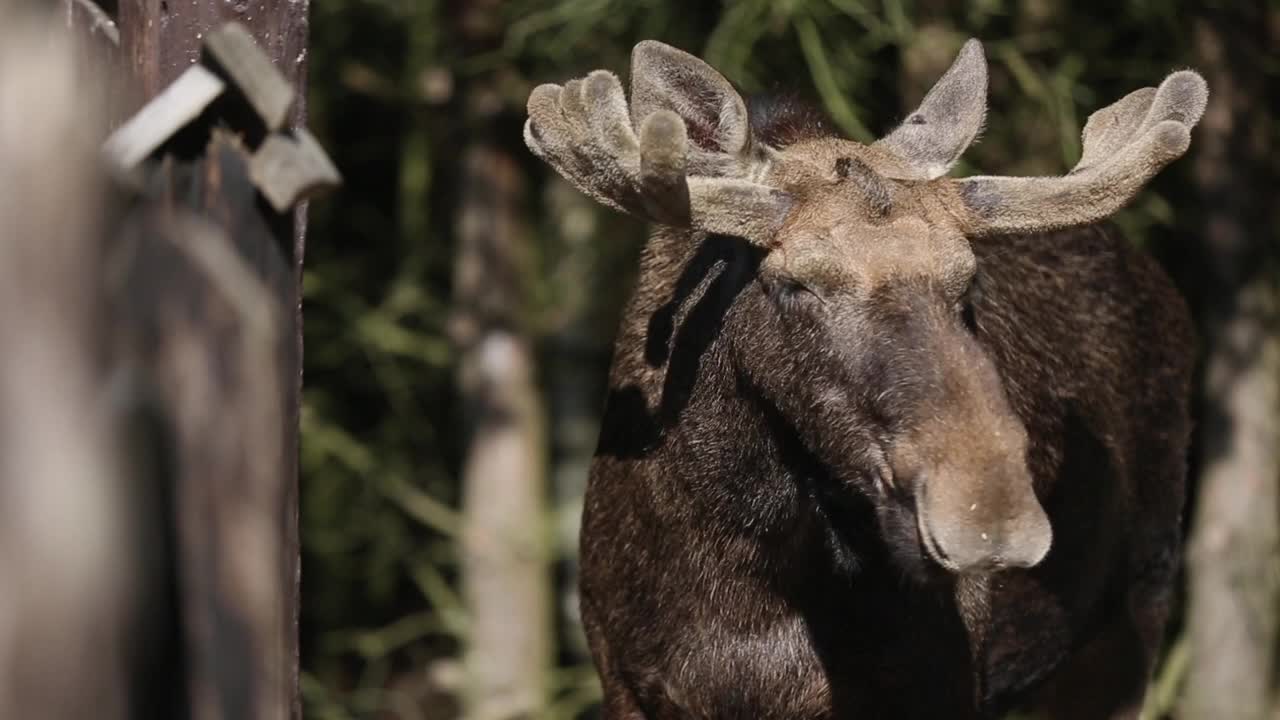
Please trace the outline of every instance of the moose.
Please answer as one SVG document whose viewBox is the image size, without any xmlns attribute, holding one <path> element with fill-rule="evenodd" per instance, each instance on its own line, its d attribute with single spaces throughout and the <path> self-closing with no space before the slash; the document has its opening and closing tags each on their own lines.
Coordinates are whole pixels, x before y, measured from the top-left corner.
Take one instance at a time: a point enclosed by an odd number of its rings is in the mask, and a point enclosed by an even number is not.
<svg viewBox="0 0 1280 720">
<path fill-rule="evenodd" d="M 971 39 L 917 109 L 885 137 L 867 146 L 841 137 L 819 116 L 787 98 L 745 101 L 725 77 L 691 54 L 651 40 L 633 48 L 629 103 L 618 77 L 606 71 L 531 92 L 524 138 L 531 151 L 595 201 L 654 223 L 617 337 L 599 445 L 591 470 L 581 530 L 581 613 L 603 686 L 605 718 L 990 718 L 1023 708 L 1062 718 L 1137 718 L 1167 618 L 1180 555 L 1194 336 L 1186 305 L 1158 265 L 1103 223 L 1185 150 L 1209 96 L 1202 77 L 1185 69 L 1094 113 L 1086 123 L 1080 162 L 1062 177 L 947 176 L 981 129 L 986 111 L 987 69 L 981 44 Z"/>
</svg>

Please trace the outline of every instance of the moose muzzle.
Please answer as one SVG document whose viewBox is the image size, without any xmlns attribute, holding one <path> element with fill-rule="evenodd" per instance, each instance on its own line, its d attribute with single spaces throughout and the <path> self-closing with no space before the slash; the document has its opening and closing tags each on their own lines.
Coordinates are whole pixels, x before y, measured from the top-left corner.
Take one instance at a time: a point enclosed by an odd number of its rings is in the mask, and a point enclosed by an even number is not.
<svg viewBox="0 0 1280 720">
<path fill-rule="evenodd" d="M 1048 517 L 1035 496 L 1029 479 L 954 477 L 932 477 L 920 482 L 916 490 L 916 512 L 921 541 L 929 555 L 947 570 L 958 573 L 981 572 L 1003 568 L 1034 567 L 1048 554 L 1052 541 L 1052 531 Z"/>
<path fill-rule="evenodd" d="M 992 569 L 1036 566 L 1048 554 L 1052 540 L 1050 521 L 1035 492 L 1027 460 L 1028 439 L 1025 428 L 1008 403 L 996 370 L 971 340 L 954 338 L 930 355 L 939 359 L 937 386 L 943 389 L 918 408 L 921 420 L 896 449 L 894 466 L 897 477 L 909 478 L 921 543 L 934 560 L 951 572 L 979 572 Z"/>
</svg>

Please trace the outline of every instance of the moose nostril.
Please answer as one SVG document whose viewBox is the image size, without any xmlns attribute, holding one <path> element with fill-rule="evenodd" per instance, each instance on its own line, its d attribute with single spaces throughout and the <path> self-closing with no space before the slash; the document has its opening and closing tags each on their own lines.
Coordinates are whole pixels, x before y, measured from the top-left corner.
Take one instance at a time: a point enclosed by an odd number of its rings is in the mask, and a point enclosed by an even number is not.
<svg viewBox="0 0 1280 720">
<path fill-rule="evenodd" d="M 1031 568 L 1037 565 L 1044 560 L 1052 546 L 1052 529 L 1047 516 L 1039 507 L 1016 523 L 1008 538 L 1002 559 L 1004 564 L 1011 567 Z"/>
<path fill-rule="evenodd" d="M 942 567 L 954 573 L 986 572 L 1003 568 L 1031 568 L 1042 562 L 1049 552 L 1052 542 L 1052 533 L 1046 514 L 1038 507 L 1022 515 L 993 522 L 976 524 L 954 516 L 935 518 L 918 515 L 919 535 L 922 546 L 929 556 Z"/>
<path fill-rule="evenodd" d="M 1053 535 L 1048 516 L 1035 494 L 1027 477 L 1017 483 L 1011 481 L 1003 485 L 1000 492 L 990 492 L 992 484 L 965 483 L 966 477 L 947 473 L 942 476 L 951 482 L 922 482 L 922 476 L 936 473 L 925 472 L 912 475 L 917 520 L 923 548 L 934 561 L 951 572 L 984 572 L 1002 568 L 1029 568 L 1038 565 L 1048 554 Z"/>
<path fill-rule="evenodd" d="M 961 565 L 952 559 L 942 544 L 937 541 L 927 522 L 920 520 L 918 526 L 919 538 L 928 555 L 943 568 L 951 572 L 958 572 L 964 569 Z"/>
</svg>

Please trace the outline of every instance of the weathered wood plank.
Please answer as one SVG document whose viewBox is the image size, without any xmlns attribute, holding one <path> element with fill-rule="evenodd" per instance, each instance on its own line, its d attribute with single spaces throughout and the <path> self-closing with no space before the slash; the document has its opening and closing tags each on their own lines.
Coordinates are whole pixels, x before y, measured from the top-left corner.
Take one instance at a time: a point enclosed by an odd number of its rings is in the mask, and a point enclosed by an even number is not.
<svg viewBox="0 0 1280 720">
<path fill-rule="evenodd" d="M 239 23 L 231 22 L 208 34 L 204 40 L 207 55 L 206 62 L 216 71 L 220 71 L 256 112 L 269 131 L 277 131 L 284 125 L 295 97 L 293 88 L 257 44 L 247 29 Z"/>
<path fill-rule="evenodd" d="M 277 515 L 287 479 L 283 476 L 279 307 L 256 274 L 247 267 L 223 229 L 185 208 L 145 205 L 128 219 L 117 240 L 122 252 L 111 260 L 118 269 L 112 306 L 118 351 L 114 361 L 144 382 L 144 394 L 153 398 L 161 432 L 150 442 L 168 450 L 166 483 L 171 487 L 183 637 L 187 716 L 198 720 L 279 718 L 289 707 L 287 650 L 279 629 L 287 611 Z"/>
<path fill-rule="evenodd" d="M 320 191 L 337 187 L 341 181 L 339 172 L 316 139 L 304 128 L 293 132 L 296 140 L 281 134 L 274 134 L 268 137 L 254 154 L 250 167 L 250 176 L 260 190 L 278 212 L 284 213 L 302 199 L 309 197 Z"/>
<path fill-rule="evenodd" d="M 279 531 L 293 477 L 287 404 L 296 366 L 292 309 L 293 274 L 276 225 L 289 219 L 264 211 L 248 174 L 249 152 L 232 133 L 216 129 L 205 151 L 193 159 L 166 158 L 151 174 L 141 201 L 117 239 L 115 315 L 126 320 L 120 345 L 140 377 L 149 378 L 166 426 L 171 428 L 174 503 L 187 685 L 191 718 L 278 718 L 290 713 L 294 692 L 290 673 L 294 638 L 287 630 L 292 607 L 289 545 Z"/>
<path fill-rule="evenodd" d="M 143 101 L 157 94 L 187 68 L 199 61 L 205 37 L 228 22 L 238 22 L 244 26 L 291 87 L 302 89 L 306 59 L 309 3 L 305 0 L 239 0 L 235 2 L 180 2 L 176 0 L 119 0 L 117 24 L 120 31 L 121 49 L 136 79 Z M 305 117 L 305 106 L 300 102 L 295 104 L 292 122 L 300 125 Z M 299 93 L 299 101 L 306 96 Z"/>
<path fill-rule="evenodd" d="M 180 130 L 196 119 L 224 92 L 226 85 L 220 78 L 202 66 L 196 65 L 189 68 L 173 83 L 112 134 L 104 145 L 104 153 L 117 170 L 130 172 Z"/>
<path fill-rule="evenodd" d="M 309 0 L 238 0 L 234 2 L 177 2 L 169 0 L 119 0 L 117 22 L 120 31 L 122 63 L 133 77 L 138 96 L 145 102 L 200 58 L 203 36 L 228 21 L 242 22 L 297 93 L 289 123 L 293 128 L 306 125 L 306 72 Z M 289 292 L 279 297 L 293 313 L 289 329 L 293 334 L 291 381 L 286 387 L 286 410 L 288 477 L 292 478 L 280 519 L 285 547 L 284 573 L 291 583 L 288 592 L 290 610 L 283 629 L 290 646 L 289 685 L 295 689 L 289 716 L 301 718 L 301 707 L 296 691 L 298 683 L 298 606 L 300 575 L 298 524 L 297 455 L 302 372 L 301 293 L 302 262 L 305 249 L 306 212 L 304 203 L 288 218 L 280 218 L 273 231 L 277 240 L 286 250 L 293 269 Z"/>
</svg>

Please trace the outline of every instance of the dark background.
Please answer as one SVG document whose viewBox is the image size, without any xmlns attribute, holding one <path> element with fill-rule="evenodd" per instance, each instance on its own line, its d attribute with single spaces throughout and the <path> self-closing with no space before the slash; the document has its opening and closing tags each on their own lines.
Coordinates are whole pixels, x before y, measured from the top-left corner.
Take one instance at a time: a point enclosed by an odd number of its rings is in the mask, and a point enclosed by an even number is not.
<svg viewBox="0 0 1280 720">
<path fill-rule="evenodd" d="M 525 100 L 533 87 L 607 68 L 626 78 L 630 48 L 640 39 L 656 38 L 704 57 L 746 92 L 786 89 L 814 99 L 850 137 L 867 142 L 892 128 L 944 71 L 966 37 L 982 39 L 991 69 L 987 128 L 955 173 L 1060 174 L 1074 165 L 1088 113 L 1181 67 L 1198 68 L 1211 85 L 1210 106 L 1187 155 L 1162 173 L 1116 220 L 1126 236 L 1158 257 L 1187 297 L 1200 324 L 1202 369 L 1195 396 L 1198 428 L 1191 473 L 1196 498 L 1218 497 L 1189 507 L 1188 528 L 1220 526 L 1230 542 L 1207 549 L 1186 582 L 1197 601 L 1181 603 L 1151 697 L 1152 717 L 1179 714 L 1202 665 L 1236 662 L 1269 688 L 1277 616 L 1277 507 L 1280 364 L 1276 84 L 1280 74 L 1280 2 L 921 0 L 748 0 L 694 3 L 675 0 L 525 0 L 493 1 L 321 0 L 311 6 L 310 124 L 345 175 L 342 191 L 313 204 L 304 281 L 306 346 L 302 425 L 303 691 L 307 717 L 461 718 L 473 675 L 491 670 L 464 659 L 469 637 L 481 623 L 510 622 L 544 640 L 545 651 L 515 669 L 537 677 L 539 717 L 570 718 L 590 712 L 599 693 L 575 623 L 572 572 L 581 489 L 594 443 L 612 338 L 646 228 L 582 199 L 527 152 L 521 139 Z M 495 568 L 469 564 L 462 546 L 488 493 L 526 495 L 521 525 L 536 535 L 499 604 L 477 602 L 461 578 Z M 512 393 L 523 408 L 501 427 L 531 452 L 525 465 L 486 481 L 466 464 L 486 453 L 485 392 Z M 470 376 L 483 340 L 506 337 L 531 359 L 531 374 L 517 371 L 494 389 Z M 1250 624 L 1253 647 L 1203 650 L 1189 619 L 1217 613 Z M 1197 586 L 1197 567 L 1221 567 L 1225 557 L 1241 604 L 1218 602 L 1212 572 Z"/>
</svg>

